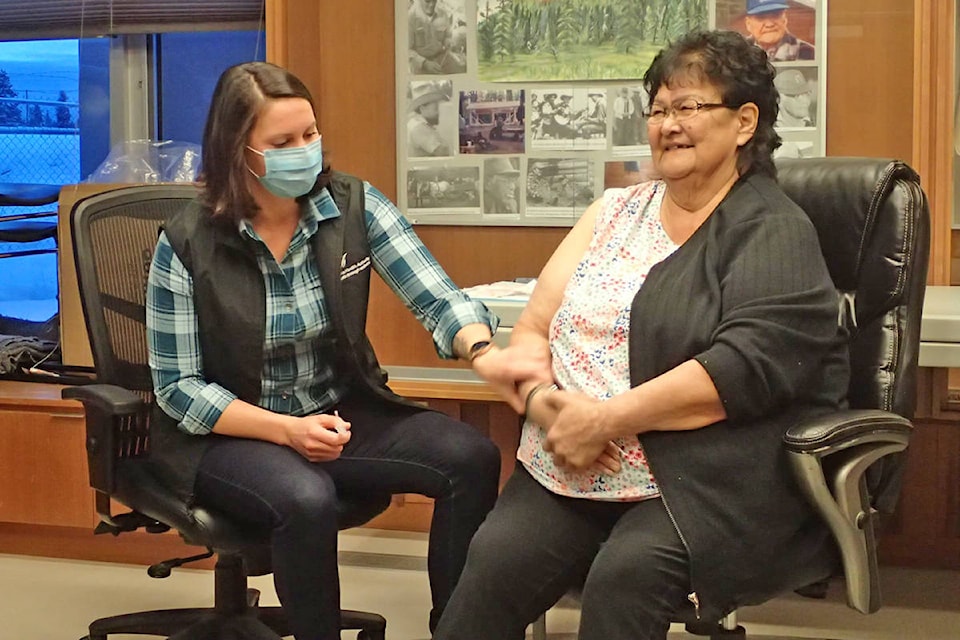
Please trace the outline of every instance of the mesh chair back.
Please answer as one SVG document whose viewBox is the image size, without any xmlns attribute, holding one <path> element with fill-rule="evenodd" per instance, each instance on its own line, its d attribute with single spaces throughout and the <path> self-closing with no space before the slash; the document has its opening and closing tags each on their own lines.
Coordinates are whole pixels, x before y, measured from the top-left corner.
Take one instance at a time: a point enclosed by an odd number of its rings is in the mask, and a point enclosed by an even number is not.
<svg viewBox="0 0 960 640">
<path fill-rule="evenodd" d="M 848 398 L 852 409 L 883 409 L 911 419 L 915 409 L 921 318 L 929 252 L 929 207 L 916 173 L 903 162 L 868 158 L 822 158 L 778 161 L 779 179 L 782 188 L 810 217 L 817 230 L 824 255 L 839 296 L 839 321 L 849 329 L 851 370 Z M 871 469 L 871 494 L 875 496 L 875 506 L 890 512 L 899 489 L 902 461 L 889 458 L 881 468 Z"/>
<path fill-rule="evenodd" d="M 197 193 L 196 186 L 176 184 L 134 186 L 92 196 L 77 202 L 72 213 L 71 224 L 80 293 L 98 381 L 149 394 L 152 390 L 145 329 L 145 297 L 148 272 L 160 229 L 165 220 L 182 209 Z"/>
</svg>

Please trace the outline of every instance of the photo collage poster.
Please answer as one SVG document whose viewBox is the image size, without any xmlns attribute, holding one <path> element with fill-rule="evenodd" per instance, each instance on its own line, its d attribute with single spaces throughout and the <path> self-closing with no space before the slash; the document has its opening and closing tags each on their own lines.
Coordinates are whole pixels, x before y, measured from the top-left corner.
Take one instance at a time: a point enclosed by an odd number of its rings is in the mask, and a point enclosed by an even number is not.
<svg viewBox="0 0 960 640">
<path fill-rule="evenodd" d="M 776 157 L 811 157 L 825 154 L 826 22 L 827 0 L 457 0 L 396 0 L 396 34 L 398 205 L 412 223 L 508 226 L 572 226 L 605 188 L 625 186 L 651 178 L 650 150 L 644 113 L 649 100 L 640 80 L 658 50 L 684 33 L 701 27 L 735 30 L 766 51 L 776 70 L 774 83 L 781 97 L 776 129 L 784 141 Z"/>
</svg>

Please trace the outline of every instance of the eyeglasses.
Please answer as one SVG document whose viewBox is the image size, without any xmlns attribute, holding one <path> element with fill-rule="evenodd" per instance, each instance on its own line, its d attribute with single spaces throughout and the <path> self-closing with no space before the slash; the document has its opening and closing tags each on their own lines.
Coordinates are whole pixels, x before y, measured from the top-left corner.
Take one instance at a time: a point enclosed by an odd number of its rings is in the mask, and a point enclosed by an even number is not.
<svg viewBox="0 0 960 640">
<path fill-rule="evenodd" d="M 672 115 L 676 121 L 680 122 L 688 120 L 698 115 L 702 109 L 722 108 L 735 109 L 736 106 L 723 103 L 704 103 L 694 98 L 688 98 L 674 102 L 668 107 L 656 104 L 650 106 L 643 114 L 649 125 L 661 125 L 667 117 Z"/>
</svg>

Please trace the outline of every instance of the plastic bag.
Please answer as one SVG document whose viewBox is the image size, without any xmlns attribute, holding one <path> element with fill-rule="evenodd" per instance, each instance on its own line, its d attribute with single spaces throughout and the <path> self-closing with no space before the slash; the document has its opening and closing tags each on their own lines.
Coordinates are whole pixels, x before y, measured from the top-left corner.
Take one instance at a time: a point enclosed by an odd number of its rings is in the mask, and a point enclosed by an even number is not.
<svg viewBox="0 0 960 640">
<path fill-rule="evenodd" d="M 86 182 L 105 183 L 143 183 L 192 182 L 197 180 L 201 161 L 201 147 L 195 143 L 167 140 L 131 140 L 115 144 L 109 155 L 91 175 L 87 178 Z"/>
</svg>

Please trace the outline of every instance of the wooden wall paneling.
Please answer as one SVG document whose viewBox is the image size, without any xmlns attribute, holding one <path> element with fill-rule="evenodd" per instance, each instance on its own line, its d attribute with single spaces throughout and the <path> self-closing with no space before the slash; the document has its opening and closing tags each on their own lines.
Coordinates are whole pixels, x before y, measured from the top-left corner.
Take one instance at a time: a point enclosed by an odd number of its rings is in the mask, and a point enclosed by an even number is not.
<svg viewBox="0 0 960 640">
<path fill-rule="evenodd" d="M 914 103 L 912 165 L 920 174 L 923 187 L 930 202 L 931 214 L 931 246 L 928 282 L 935 285 L 945 285 L 951 282 L 951 236 L 954 180 L 953 165 L 954 154 L 953 143 L 954 111 L 955 106 L 954 79 L 956 24 L 955 19 L 956 1 L 914 0 L 914 90 L 912 95 Z"/>
<path fill-rule="evenodd" d="M 942 489 L 942 505 L 944 513 L 943 536 L 952 543 L 952 547 L 957 552 L 953 554 L 956 567 L 960 567 L 960 426 L 954 423 L 943 426 L 940 433 L 937 467 L 938 471 L 937 486 Z"/>
<path fill-rule="evenodd" d="M 902 0 L 829 0 L 827 33 L 828 55 L 826 112 L 827 116 L 827 154 L 834 156 L 862 156 L 891 157 L 908 160 L 912 157 L 911 126 L 914 105 L 912 101 L 914 62 L 913 4 Z"/>
<path fill-rule="evenodd" d="M 960 472 L 960 430 L 954 422 L 924 420 L 915 422 L 915 430 L 908 452 L 903 486 L 897 510 L 883 529 L 879 542 L 880 559 L 883 564 L 944 569 L 960 569 Z"/>
<path fill-rule="evenodd" d="M 287 49 L 289 45 L 287 37 L 287 0 L 265 0 L 266 60 L 283 67 L 287 67 Z"/>
<path fill-rule="evenodd" d="M 267 60 L 285 67 L 294 73 L 310 90 L 319 113 L 320 109 L 317 93 L 322 73 L 318 60 L 321 45 L 318 36 L 321 25 L 320 6 L 340 3 L 319 3 L 314 0 L 274 0 L 267 3 L 267 45 L 266 49 Z"/>
<path fill-rule="evenodd" d="M 568 232 L 568 228 L 492 227 L 463 227 L 417 226 L 417 233 L 457 286 L 463 287 L 520 277 L 536 277 L 559 243 Z M 463 367 L 462 363 L 438 360 L 430 337 L 386 285 L 377 279 L 372 289 L 367 331 L 382 362 L 390 364 L 415 366 Z"/>
</svg>

